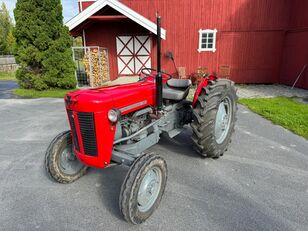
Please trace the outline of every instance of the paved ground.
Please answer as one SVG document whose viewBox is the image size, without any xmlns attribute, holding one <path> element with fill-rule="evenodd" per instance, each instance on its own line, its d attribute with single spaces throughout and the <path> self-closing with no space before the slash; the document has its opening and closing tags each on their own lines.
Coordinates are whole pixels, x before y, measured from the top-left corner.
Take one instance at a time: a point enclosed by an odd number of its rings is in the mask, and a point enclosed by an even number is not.
<svg viewBox="0 0 308 231">
<path fill-rule="evenodd" d="M 278 96 L 294 97 L 303 98 L 308 98 L 308 90 L 297 88 L 293 88 L 289 86 L 284 85 L 272 84 L 274 85 L 253 84 L 249 84 L 245 85 L 237 85 L 238 91 L 238 96 L 241 98 L 266 98 Z"/>
<path fill-rule="evenodd" d="M 12 95 L 12 90 L 18 87 L 17 82 L 15 81 L 0 81 L 0 99 L 5 99 L 16 98 L 16 96 Z"/>
<path fill-rule="evenodd" d="M 51 139 L 58 133 L 68 128 L 62 100 L 53 99 L 13 100 L 0 100 L 0 221 L 0 230 L 145 230 L 220 230 L 246 230 L 308 230 L 308 141 L 274 125 L 240 106 L 236 130 L 231 147 L 224 157 L 218 160 L 200 158 L 191 148 L 189 128 L 172 142 L 164 137 L 153 149 L 167 159 L 169 175 L 166 193 L 158 210 L 145 224 L 138 226 L 130 226 L 121 218 L 118 207 L 119 190 L 128 169 L 120 166 L 101 170 L 91 169 L 88 174 L 73 184 L 63 185 L 52 182 L 46 175 L 43 165 L 44 153 Z"/>
</svg>

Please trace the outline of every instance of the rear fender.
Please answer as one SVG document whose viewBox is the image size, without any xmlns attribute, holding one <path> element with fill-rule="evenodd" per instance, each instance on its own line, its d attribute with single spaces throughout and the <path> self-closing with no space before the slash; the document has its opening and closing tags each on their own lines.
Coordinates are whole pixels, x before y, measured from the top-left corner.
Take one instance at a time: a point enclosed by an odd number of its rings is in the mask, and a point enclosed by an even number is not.
<svg viewBox="0 0 308 231">
<path fill-rule="evenodd" d="M 213 81 L 214 79 L 214 81 L 218 78 L 214 75 L 210 75 L 206 77 L 205 77 L 198 86 L 196 91 L 194 95 L 194 98 L 192 104 L 193 108 L 197 107 L 196 106 L 196 105 L 198 98 L 202 91 L 202 89 L 207 87 L 209 83 L 209 81 Z"/>
</svg>

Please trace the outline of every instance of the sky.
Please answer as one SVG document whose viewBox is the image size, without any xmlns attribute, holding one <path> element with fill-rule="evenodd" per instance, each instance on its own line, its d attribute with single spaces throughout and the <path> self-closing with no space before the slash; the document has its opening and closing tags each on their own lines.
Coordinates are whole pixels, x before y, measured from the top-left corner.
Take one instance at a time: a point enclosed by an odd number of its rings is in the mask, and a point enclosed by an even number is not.
<svg viewBox="0 0 308 231">
<path fill-rule="evenodd" d="M 75 16 L 78 12 L 78 0 L 61 0 L 63 6 L 63 10 L 64 22 L 66 22 Z M 15 5 L 17 0 L 0 0 L 0 4 L 2 4 L 3 1 L 5 3 L 10 13 L 12 18 L 13 18 L 13 10 L 15 7 Z"/>
</svg>

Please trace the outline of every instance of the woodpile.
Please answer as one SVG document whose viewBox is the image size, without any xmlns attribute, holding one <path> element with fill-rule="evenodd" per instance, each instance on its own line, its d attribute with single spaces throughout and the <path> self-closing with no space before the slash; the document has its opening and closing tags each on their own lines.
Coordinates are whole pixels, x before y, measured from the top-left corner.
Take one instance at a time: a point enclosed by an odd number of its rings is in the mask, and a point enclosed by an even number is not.
<svg viewBox="0 0 308 231">
<path fill-rule="evenodd" d="M 87 49 L 85 53 L 84 60 L 85 67 L 87 75 L 88 82 L 91 88 L 92 87 L 98 87 L 103 85 L 103 83 L 109 80 L 108 56 L 107 50 L 102 49 L 98 49 L 94 48 L 96 49 Z"/>
<path fill-rule="evenodd" d="M 178 78 L 181 79 L 186 79 L 187 78 L 186 73 L 186 67 L 179 67 L 177 68 Z"/>
<path fill-rule="evenodd" d="M 228 65 L 222 65 L 220 66 L 219 67 L 219 77 L 221 78 L 230 79 L 230 66 Z"/>
</svg>

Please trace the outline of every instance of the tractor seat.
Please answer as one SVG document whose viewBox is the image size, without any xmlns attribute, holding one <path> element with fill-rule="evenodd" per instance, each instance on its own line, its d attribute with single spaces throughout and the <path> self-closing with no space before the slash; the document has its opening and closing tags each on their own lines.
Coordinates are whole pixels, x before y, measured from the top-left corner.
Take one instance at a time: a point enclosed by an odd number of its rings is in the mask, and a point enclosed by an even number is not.
<svg viewBox="0 0 308 231">
<path fill-rule="evenodd" d="M 191 80 L 187 79 L 170 79 L 167 81 L 167 85 L 170 87 L 175 88 L 183 88 L 187 89 L 186 88 L 191 86 L 192 82 L 191 84 Z"/>
<path fill-rule="evenodd" d="M 166 99 L 170 100 L 179 101 L 185 99 L 187 96 L 188 95 L 191 84 L 191 80 L 185 79 L 169 79 L 165 85 L 163 85 L 163 98 Z"/>
</svg>

